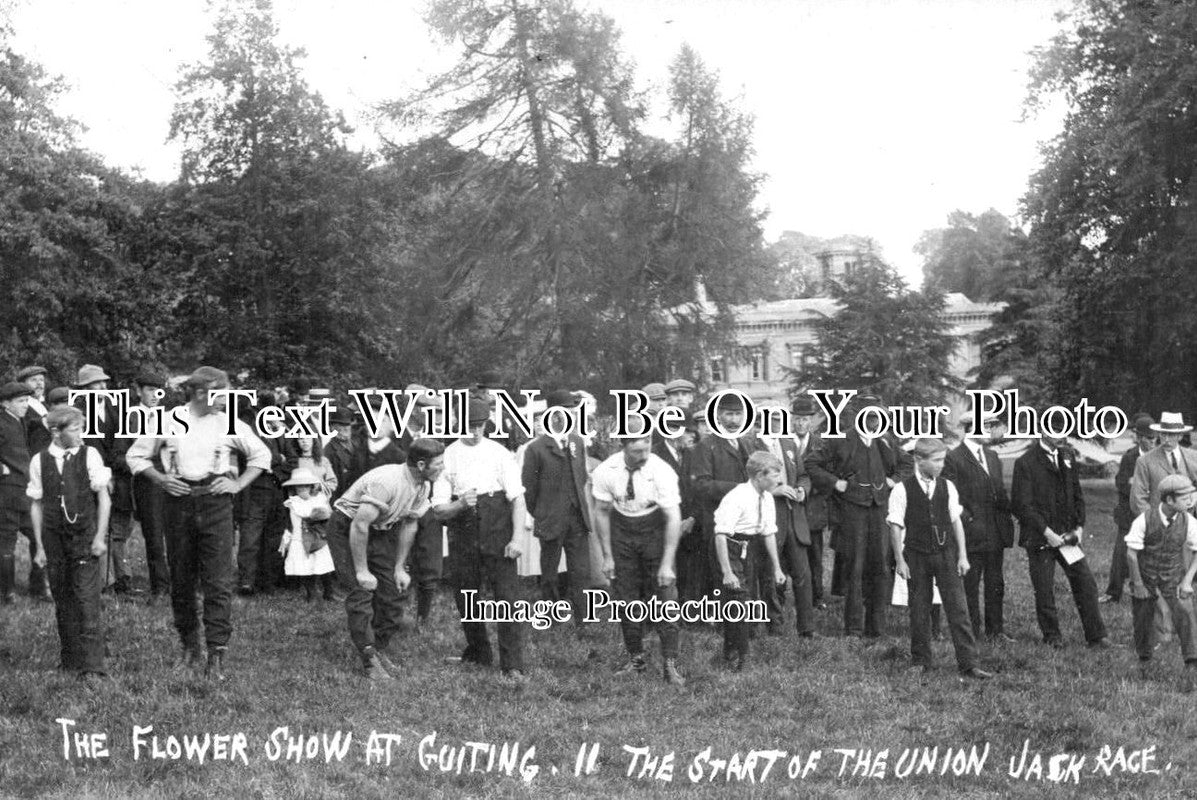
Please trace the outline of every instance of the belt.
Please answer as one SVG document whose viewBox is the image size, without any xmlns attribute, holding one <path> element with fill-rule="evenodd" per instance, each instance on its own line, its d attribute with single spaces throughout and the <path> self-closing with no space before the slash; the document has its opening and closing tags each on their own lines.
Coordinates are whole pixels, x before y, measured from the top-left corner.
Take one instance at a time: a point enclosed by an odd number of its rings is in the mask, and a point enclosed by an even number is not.
<svg viewBox="0 0 1197 800">
<path fill-rule="evenodd" d="M 212 494 L 211 484 L 216 478 L 222 476 L 210 475 L 202 479 L 194 480 L 179 478 L 190 487 L 190 496 L 203 496 Z"/>
</svg>

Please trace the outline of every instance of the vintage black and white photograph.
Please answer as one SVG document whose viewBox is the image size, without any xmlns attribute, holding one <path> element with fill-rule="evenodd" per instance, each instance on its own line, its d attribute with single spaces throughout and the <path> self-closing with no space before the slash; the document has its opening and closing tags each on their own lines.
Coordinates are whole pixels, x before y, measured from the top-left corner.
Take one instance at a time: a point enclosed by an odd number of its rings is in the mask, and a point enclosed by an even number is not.
<svg viewBox="0 0 1197 800">
<path fill-rule="evenodd" d="M 1197 794 L 1197 605 L 1197 357 L 1197 3 L 1169 0 L 0 0 L 0 798 L 771 797 L 1189 797 Z"/>
</svg>

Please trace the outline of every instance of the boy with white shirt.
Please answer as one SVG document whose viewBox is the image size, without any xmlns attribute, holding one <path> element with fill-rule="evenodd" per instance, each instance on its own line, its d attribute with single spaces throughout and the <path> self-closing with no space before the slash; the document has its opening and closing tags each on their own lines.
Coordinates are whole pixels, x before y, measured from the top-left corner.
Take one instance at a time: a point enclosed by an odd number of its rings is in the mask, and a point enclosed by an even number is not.
<svg viewBox="0 0 1197 800">
<path fill-rule="evenodd" d="M 1144 663 L 1151 661 L 1155 643 L 1155 610 L 1158 599 L 1162 598 L 1169 608 L 1174 628 L 1179 638 L 1186 667 L 1197 668 L 1197 658 L 1191 620 L 1194 575 L 1197 571 L 1197 522 L 1189 512 L 1197 499 L 1197 489 L 1187 476 L 1174 474 L 1163 477 L 1158 486 L 1160 501 L 1134 520 L 1126 537 L 1128 571 L 1132 583 L 1134 641 L 1140 661 Z"/>
<path fill-rule="evenodd" d="M 987 679 L 993 676 L 978 667 L 975 637 L 967 610 L 962 579 L 969 569 L 959 498 L 954 485 L 942 476 L 947 447 L 941 440 L 925 438 L 917 440 L 914 450 L 915 473 L 894 487 L 889 498 L 887 520 L 891 533 L 897 573 L 909 582 L 908 603 L 910 622 L 912 665 L 925 671 L 932 669 L 932 652 L 930 640 L 933 587 L 938 584 L 947 618 L 960 672 L 966 678 Z"/>
<path fill-rule="evenodd" d="M 737 485 L 726 494 L 714 513 L 716 559 L 722 571 L 722 603 L 726 606 L 736 602 L 742 603 L 750 597 L 756 571 L 750 545 L 759 538 L 763 542 L 775 584 L 785 584 L 786 576 L 781 567 L 775 537 L 777 530 L 775 502 L 771 491 L 781 483 L 782 464 L 776 457 L 764 450 L 750 454 L 745 466 L 749 481 Z M 723 621 L 723 653 L 733 671 L 743 671 L 750 647 L 748 623 Z"/>
<path fill-rule="evenodd" d="M 111 503 L 108 492 L 110 473 L 97 449 L 82 444 L 83 414 L 75 408 L 58 408 L 49 412 L 45 420 L 54 440 L 31 459 L 26 493 L 31 501 L 31 518 L 37 550 L 34 560 L 38 567 L 46 569 L 54 602 L 61 648 L 60 670 L 77 671 L 81 678 L 104 675 L 104 639 L 100 594 L 103 587 L 103 569 Z"/>
</svg>

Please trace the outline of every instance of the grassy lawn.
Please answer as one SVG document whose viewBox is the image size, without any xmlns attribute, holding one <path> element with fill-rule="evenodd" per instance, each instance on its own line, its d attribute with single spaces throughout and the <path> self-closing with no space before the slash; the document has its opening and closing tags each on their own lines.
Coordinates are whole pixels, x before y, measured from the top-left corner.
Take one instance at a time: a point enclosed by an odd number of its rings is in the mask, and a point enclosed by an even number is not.
<svg viewBox="0 0 1197 800">
<path fill-rule="evenodd" d="M 1184 673 L 1176 643 L 1160 647 L 1155 672 L 1141 679 L 1133 651 L 1124 646 L 1101 652 L 1086 648 L 1066 582 L 1057 577 L 1057 597 L 1068 647 L 1059 652 L 1040 644 L 1024 554 L 1007 551 L 1007 628 L 1017 643 L 982 647 L 984 665 L 1000 674 L 989 683 L 960 682 L 948 642 L 935 643 L 939 670 L 927 676 L 909 673 L 904 608 L 890 612 L 891 636 L 871 646 L 839 637 L 840 601 L 819 615 L 820 640 L 757 639 L 750 669 L 736 676 L 709 664 L 720 643 L 715 631 L 682 631 L 682 667 L 689 685 L 677 692 L 653 676 L 618 680 L 610 674 L 622 655 L 616 625 L 604 626 L 603 662 L 586 662 L 586 649 L 565 630 L 530 634 L 531 681 L 522 686 L 504 684 L 495 672 L 445 665 L 463 646 L 448 596 L 438 598 L 434 630 L 405 639 L 401 664 L 409 675 L 397 686 L 373 690 L 357 675 L 340 604 L 304 602 L 297 593 L 236 601 L 228 684 L 214 685 L 178 665 L 179 648 L 166 608 L 110 601 L 106 609 L 113 680 L 92 687 L 58 674 L 52 606 L 26 601 L 0 609 L 0 797 L 381 797 L 702 795 L 858 797 L 1021 796 L 1192 796 L 1197 787 L 1193 692 L 1197 679 Z M 151 738 L 203 734 L 244 734 L 246 762 L 153 758 Z M 1087 481 L 1089 556 L 1103 590 L 1112 540 L 1113 484 Z M 353 734 L 343 758 L 289 759 L 272 746 L 282 725 L 294 736 Z M 60 718 L 74 719 L 77 733 L 107 733 L 108 758 L 64 760 Z M 1114 642 L 1126 646 L 1131 636 L 1129 599 L 1102 608 Z M 633 757 L 625 748 L 647 747 L 660 772 L 672 765 L 672 782 L 627 773 Z M 980 773 L 956 776 L 946 748 L 985 751 L 989 754 Z M 1052 783 L 1049 759 L 1060 753 L 1083 759 L 1078 782 Z M 1041 777 L 1010 777 L 1029 739 L 1027 766 L 1041 753 Z M 581 745 L 598 745 L 594 774 L 574 776 Z M 499 770 L 504 743 L 519 747 L 510 777 Z M 909 772 L 934 747 L 940 748 L 932 774 Z M 152 726 L 138 759 L 134 759 L 133 726 Z M 372 731 L 399 736 L 386 765 L 384 740 L 369 742 Z M 471 742 L 495 745 L 493 765 L 481 747 L 471 774 Z M 854 776 L 858 761 L 835 750 L 873 751 Z M 734 771 L 729 782 L 725 768 L 708 781 L 718 760 L 729 760 Z M 649 650 L 659 668 L 655 638 Z"/>
</svg>

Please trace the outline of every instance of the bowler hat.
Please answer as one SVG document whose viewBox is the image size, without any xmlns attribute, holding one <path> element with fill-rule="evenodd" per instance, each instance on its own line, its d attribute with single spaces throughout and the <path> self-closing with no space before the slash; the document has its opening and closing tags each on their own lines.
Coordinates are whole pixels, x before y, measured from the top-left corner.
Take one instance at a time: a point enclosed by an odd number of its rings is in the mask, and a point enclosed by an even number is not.
<svg viewBox="0 0 1197 800">
<path fill-rule="evenodd" d="M 32 390 L 26 384 L 13 381 L 3 384 L 0 388 L 0 401 L 5 401 L 32 395 Z"/>
<path fill-rule="evenodd" d="M 84 387 L 94 382 L 112 380 L 101 367 L 91 364 L 86 364 L 79 369 L 76 384 L 77 387 Z"/>
<path fill-rule="evenodd" d="M 22 382 L 34 376 L 47 374 L 47 370 L 41 366 L 28 366 L 21 369 L 17 374 L 16 380 Z"/>
<path fill-rule="evenodd" d="M 580 398 L 572 392 L 565 390 L 553 390 L 543 394 L 547 408 L 557 406 L 567 408 L 573 408 L 580 404 Z"/>
<path fill-rule="evenodd" d="M 809 395 L 803 394 L 795 398 L 792 405 L 792 411 L 795 415 L 802 416 L 811 416 L 817 414 L 819 410 L 817 403 Z"/>
<path fill-rule="evenodd" d="M 1137 414 L 1132 423 L 1132 426 L 1136 435 L 1145 436 L 1151 436 L 1154 432 L 1152 427 L 1155 423 L 1154 418 L 1149 414 Z"/>
</svg>

